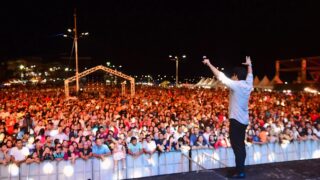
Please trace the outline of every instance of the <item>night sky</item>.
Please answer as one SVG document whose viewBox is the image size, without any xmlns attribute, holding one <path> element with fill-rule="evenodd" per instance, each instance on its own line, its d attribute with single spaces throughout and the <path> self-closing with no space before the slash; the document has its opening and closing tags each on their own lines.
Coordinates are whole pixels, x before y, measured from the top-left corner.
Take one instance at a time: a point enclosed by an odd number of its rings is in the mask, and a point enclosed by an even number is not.
<svg viewBox="0 0 320 180">
<path fill-rule="evenodd" d="M 227 69 L 240 64 L 246 55 L 251 55 L 254 66 L 254 73 L 260 76 L 267 74 L 270 78 L 274 73 L 274 60 L 279 59 L 289 59 L 298 57 L 315 56 L 320 56 L 320 0 L 303 0 L 299 1 L 291 0 L 226 0 L 192 1 L 137 0 L 93 1 L 50 0 L 46 1 L 10 1 L 10 5 L 5 1 L 1 2 L 0 11 L 1 24 L 0 59 L 4 60 L 21 57 L 38 56 L 44 59 L 53 59 L 60 56 L 70 56 L 72 40 L 57 36 L 73 26 L 73 8 L 77 7 L 79 32 L 89 31 L 91 36 L 79 40 L 79 56 L 89 56 L 93 58 L 90 66 L 105 64 L 107 59 L 118 65 L 122 65 L 125 72 L 131 74 L 166 74 L 173 75 L 175 71 L 175 63 L 167 58 L 169 54 L 176 55 L 187 54 L 187 59 L 180 63 L 180 74 L 183 78 L 203 75 L 211 76 L 210 70 L 201 63 L 202 56 L 206 55 L 211 58 L 214 64 Z"/>
</svg>

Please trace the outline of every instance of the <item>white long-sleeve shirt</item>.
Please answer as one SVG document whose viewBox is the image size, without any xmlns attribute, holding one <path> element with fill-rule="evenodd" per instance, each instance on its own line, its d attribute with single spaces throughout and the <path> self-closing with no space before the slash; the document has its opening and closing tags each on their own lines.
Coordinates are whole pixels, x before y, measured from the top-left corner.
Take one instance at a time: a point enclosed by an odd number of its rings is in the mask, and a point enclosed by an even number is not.
<svg viewBox="0 0 320 180">
<path fill-rule="evenodd" d="M 243 124 L 248 125 L 249 123 L 249 116 L 248 107 L 249 99 L 251 92 L 253 89 L 253 74 L 249 73 L 246 78 L 246 80 L 242 80 L 238 81 L 232 80 L 230 78 L 226 77 L 224 73 L 220 72 L 218 77 L 217 78 L 225 85 L 230 89 L 229 100 L 229 119 L 234 119 Z"/>
</svg>

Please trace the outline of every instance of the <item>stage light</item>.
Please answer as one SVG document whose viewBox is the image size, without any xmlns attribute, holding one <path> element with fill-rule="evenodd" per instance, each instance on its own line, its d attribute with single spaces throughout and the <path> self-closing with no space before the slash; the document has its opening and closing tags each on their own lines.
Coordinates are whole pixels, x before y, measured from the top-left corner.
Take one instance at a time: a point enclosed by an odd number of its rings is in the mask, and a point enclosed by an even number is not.
<svg viewBox="0 0 320 180">
<path fill-rule="evenodd" d="M 281 145 L 282 149 L 286 149 L 288 147 L 289 143 L 282 143 Z"/>
<path fill-rule="evenodd" d="M 46 174 L 50 174 L 53 172 L 53 168 L 54 169 L 52 164 L 48 162 L 43 166 L 43 172 Z"/>
<path fill-rule="evenodd" d="M 63 172 L 65 176 L 70 177 L 74 174 L 74 168 L 70 165 L 68 165 L 64 167 Z"/>
<path fill-rule="evenodd" d="M 11 176 L 18 176 L 19 172 L 19 169 L 17 165 L 15 164 L 10 164 L 8 167 L 8 171 L 10 175 L 11 173 Z"/>
<path fill-rule="evenodd" d="M 109 159 L 105 159 L 102 161 L 101 159 L 100 163 L 101 169 L 106 170 L 110 168 L 112 163 Z"/>
<path fill-rule="evenodd" d="M 275 154 L 272 152 L 268 154 L 268 160 L 269 162 L 273 162 L 275 159 Z"/>
<path fill-rule="evenodd" d="M 154 166 L 155 166 L 155 163 L 152 157 L 148 158 L 147 160 L 149 164 L 149 165 Z"/>
<path fill-rule="evenodd" d="M 261 153 L 259 152 L 255 152 L 254 154 L 254 158 L 253 156 L 255 162 L 257 162 L 261 160 Z"/>
<path fill-rule="evenodd" d="M 315 159 L 320 158 L 320 150 L 315 150 L 313 153 L 312 158 Z"/>
<path fill-rule="evenodd" d="M 132 178 L 138 178 L 142 176 L 141 170 L 140 172 L 139 169 L 136 168 L 134 171 L 134 177 Z"/>
<path fill-rule="evenodd" d="M 218 161 L 220 160 L 219 154 L 216 152 L 213 153 L 213 158 Z"/>
</svg>

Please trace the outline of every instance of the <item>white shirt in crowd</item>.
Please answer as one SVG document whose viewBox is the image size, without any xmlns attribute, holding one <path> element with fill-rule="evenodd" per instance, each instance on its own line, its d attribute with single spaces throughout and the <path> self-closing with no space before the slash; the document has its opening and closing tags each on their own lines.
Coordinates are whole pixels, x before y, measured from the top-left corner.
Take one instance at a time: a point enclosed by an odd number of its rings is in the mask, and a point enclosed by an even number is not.
<svg viewBox="0 0 320 180">
<path fill-rule="evenodd" d="M 204 138 L 206 142 L 209 142 L 209 139 L 210 133 L 205 132 L 203 135 Z"/>
<path fill-rule="evenodd" d="M 249 123 L 249 118 L 248 107 L 249 99 L 251 92 L 253 89 L 253 74 L 251 73 L 248 74 L 246 80 L 242 80 L 238 81 L 232 80 L 230 78 L 226 77 L 224 73 L 220 72 L 218 77 L 217 78 L 230 89 L 229 98 L 229 119 L 234 119 L 238 121 L 243 124 L 248 125 Z"/>
<path fill-rule="evenodd" d="M 319 131 L 315 128 L 314 127 L 313 131 L 315 135 L 319 138 L 320 138 L 320 131 Z"/>
<path fill-rule="evenodd" d="M 65 140 L 68 141 L 69 139 L 69 137 L 64 133 L 60 133 L 56 135 L 55 134 L 54 139 L 59 139 L 60 144 L 61 143 Z"/>
<path fill-rule="evenodd" d="M 174 135 L 174 138 L 175 142 L 178 142 L 178 139 L 184 136 L 186 134 L 184 132 L 180 133 L 176 132 Z"/>
<path fill-rule="evenodd" d="M 149 143 L 145 141 L 144 143 L 143 141 L 143 147 L 142 145 L 143 149 L 144 149 L 149 152 L 154 151 L 156 149 L 156 145 L 155 141 L 151 140 Z"/>
<path fill-rule="evenodd" d="M 10 151 L 10 155 L 14 157 L 16 161 L 20 161 L 25 160 L 25 159 L 30 153 L 28 148 L 26 147 L 21 147 L 23 148 L 19 150 L 17 147 L 13 147 Z"/>
</svg>

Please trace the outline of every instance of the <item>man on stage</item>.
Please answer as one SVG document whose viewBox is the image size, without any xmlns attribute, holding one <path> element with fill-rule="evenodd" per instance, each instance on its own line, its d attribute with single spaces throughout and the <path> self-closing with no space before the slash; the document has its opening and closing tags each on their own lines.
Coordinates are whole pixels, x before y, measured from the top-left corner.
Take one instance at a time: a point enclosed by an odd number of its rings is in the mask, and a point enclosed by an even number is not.
<svg viewBox="0 0 320 180">
<path fill-rule="evenodd" d="M 230 122 L 229 131 L 231 144 L 233 151 L 235 155 L 236 168 L 236 172 L 228 175 L 229 178 L 245 178 L 245 160 L 246 156 L 245 141 L 244 143 L 246 129 L 249 122 L 248 104 L 251 91 L 253 90 L 253 82 L 252 65 L 250 57 L 246 56 L 246 62 L 242 64 L 248 67 L 236 67 L 234 70 L 233 78 L 231 79 L 227 77 L 215 67 L 210 63 L 209 59 L 204 59 L 203 63 L 209 67 L 217 78 L 219 80 L 230 89 L 229 100 L 229 118 Z"/>
</svg>

